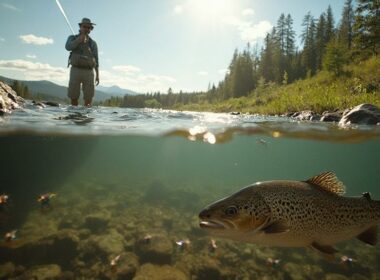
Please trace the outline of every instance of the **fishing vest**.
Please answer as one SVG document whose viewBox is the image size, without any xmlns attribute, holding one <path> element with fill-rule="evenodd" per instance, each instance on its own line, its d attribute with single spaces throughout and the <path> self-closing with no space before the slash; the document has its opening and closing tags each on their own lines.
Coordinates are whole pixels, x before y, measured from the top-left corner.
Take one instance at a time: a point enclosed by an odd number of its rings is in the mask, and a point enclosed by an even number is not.
<svg viewBox="0 0 380 280">
<path fill-rule="evenodd" d="M 70 53 L 68 61 L 68 66 L 71 65 L 75 67 L 87 69 L 92 69 L 96 67 L 96 62 L 95 57 L 93 53 L 93 40 L 89 37 L 88 36 L 88 41 L 85 43 L 81 43 Z M 76 35 L 75 38 L 76 39 L 79 35 Z"/>
</svg>

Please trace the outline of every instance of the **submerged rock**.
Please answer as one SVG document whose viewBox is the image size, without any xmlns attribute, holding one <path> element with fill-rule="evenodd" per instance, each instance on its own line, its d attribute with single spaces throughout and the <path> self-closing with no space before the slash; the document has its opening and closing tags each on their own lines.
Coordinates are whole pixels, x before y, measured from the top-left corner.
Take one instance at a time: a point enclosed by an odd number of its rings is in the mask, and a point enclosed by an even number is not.
<svg viewBox="0 0 380 280">
<path fill-rule="evenodd" d="M 79 239 L 73 231 L 65 230 L 58 233 L 38 240 L 24 241 L 20 240 L 21 243 L 17 244 L 13 248 L 2 247 L 0 251 L 1 256 L 0 258 L 10 258 L 18 264 L 27 265 L 36 265 L 42 263 L 52 263 L 50 262 L 58 263 L 62 266 L 68 267 L 73 259 L 78 255 L 78 249 Z"/>
<path fill-rule="evenodd" d="M 149 243 L 144 239 L 138 241 L 136 245 L 136 250 L 140 258 L 143 263 L 147 262 L 159 264 L 170 264 L 172 260 L 172 255 L 174 247 L 172 241 L 165 235 L 157 235 L 150 238 Z"/>
<path fill-rule="evenodd" d="M 124 251 L 125 245 L 125 238 L 114 229 L 110 229 L 106 234 L 98 235 L 91 236 L 85 243 L 81 245 L 81 252 L 86 255 L 92 257 L 95 255 L 98 256 L 102 256 L 107 257 L 111 255 L 116 255 L 120 254 Z"/>
<path fill-rule="evenodd" d="M 161 266 L 150 264 L 144 264 L 146 265 L 142 265 L 136 275 L 133 279 L 136 280 L 147 280 L 145 279 L 154 280 L 186 280 L 190 278 L 185 274 L 185 273 L 180 270 L 170 266 L 166 265 Z"/>
<path fill-rule="evenodd" d="M 333 273 L 329 273 L 331 274 L 326 274 L 325 279 L 328 280 L 346 280 L 351 279 L 341 274 Z"/>
<path fill-rule="evenodd" d="M 61 275 L 62 271 L 61 272 L 61 267 L 55 264 L 51 264 L 49 265 L 35 266 L 28 270 L 20 276 L 15 278 L 12 278 L 12 280 L 36 279 L 41 280 L 56 279 Z"/>
<path fill-rule="evenodd" d="M 19 108 L 22 103 L 24 103 L 24 99 L 19 96 L 17 96 L 17 93 L 8 85 L 1 81 L 0 82 L 0 116 L 9 113 L 11 113 L 13 109 Z"/>
<path fill-rule="evenodd" d="M 348 111 L 345 111 L 339 123 L 339 125 L 346 126 L 344 125 L 357 124 L 375 125 L 380 123 L 380 108 L 374 105 L 370 104 L 361 104 Z"/>
<path fill-rule="evenodd" d="M 110 267 L 110 265 L 105 273 L 104 273 L 108 280 L 109 279 L 126 280 L 133 279 L 139 267 L 139 263 L 137 255 L 131 252 L 127 252 L 127 253 L 121 255 L 120 260 L 115 267 Z"/>
<path fill-rule="evenodd" d="M 0 265 L 0 279 L 9 279 L 9 277 L 13 275 L 16 269 L 15 265 L 11 262 L 7 262 L 7 263 Z"/>
<path fill-rule="evenodd" d="M 90 230 L 94 232 L 98 232 L 106 230 L 109 222 L 111 218 L 111 213 L 105 210 L 103 211 L 92 214 L 89 215 L 85 217 L 85 222 L 84 226 Z"/>
</svg>

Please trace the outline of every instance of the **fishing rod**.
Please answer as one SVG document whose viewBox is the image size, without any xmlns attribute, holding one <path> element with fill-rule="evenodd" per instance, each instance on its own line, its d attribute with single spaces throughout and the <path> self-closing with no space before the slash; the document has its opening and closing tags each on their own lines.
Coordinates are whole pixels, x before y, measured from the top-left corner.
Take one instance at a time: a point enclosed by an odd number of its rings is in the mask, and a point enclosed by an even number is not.
<svg viewBox="0 0 380 280">
<path fill-rule="evenodd" d="M 69 21 L 63 8 L 59 1 L 60 0 L 56 0 L 56 2 L 59 8 L 67 23 L 69 27 L 72 32 L 73 35 L 75 35 L 75 33 Z"/>
</svg>

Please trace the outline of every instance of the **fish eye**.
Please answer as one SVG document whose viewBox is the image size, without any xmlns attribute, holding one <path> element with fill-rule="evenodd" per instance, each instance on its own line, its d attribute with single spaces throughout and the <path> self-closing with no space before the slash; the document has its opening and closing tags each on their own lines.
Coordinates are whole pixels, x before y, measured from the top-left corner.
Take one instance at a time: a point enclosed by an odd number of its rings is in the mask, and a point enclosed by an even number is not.
<svg viewBox="0 0 380 280">
<path fill-rule="evenodd" d="M 225 214 L 228 216 L 235 216 L 238 212 L 238 210 L 236 206 L 230 206 L 225 209 Z"/>
</svg>

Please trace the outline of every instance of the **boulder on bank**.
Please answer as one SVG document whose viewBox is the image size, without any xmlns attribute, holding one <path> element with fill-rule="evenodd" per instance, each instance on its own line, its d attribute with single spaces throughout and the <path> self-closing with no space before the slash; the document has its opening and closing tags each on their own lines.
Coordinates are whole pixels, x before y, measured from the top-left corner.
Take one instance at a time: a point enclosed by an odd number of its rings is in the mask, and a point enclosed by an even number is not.
<svg viewBox="0 0 380 280">
<path fill-rule="evenodd" d="M 13 109 L 19 108 L 22 103 L 24 103 L 24 99 L 17 95 L 17 93 L 8 85 L 1 81 L 0 82 L 0 116 L 5 115 L 3 114 L 11 113 Z"/>
<path fill-rule="evenodd" d="M 297 112 L 290 116 L 301 121 L 319 121 L 321 117 L 320 115 L 312 111 L 308 110 L 305 111 Z"/>
<path fill-rule="evenodd" d="M 322 116 L 320 120 L 320 121 L 325 122 L 339 122 L 342 116 L 342 112 L 340 111 L 335 112 L 331 112 L 325 111 L 327 112 L 323 112 Z"/>
<path fill-rule="evenodd" d="M 360 104 L 352 109 L 348 111 L 348 110 L 345 111 L 340 121 L 339 120 L 339 125 L 346 126 L 344 125 L 357 124 L 375 125 L 380 123 L 380 108 L 374 105 L 370 104 Z"/>
</svg>

